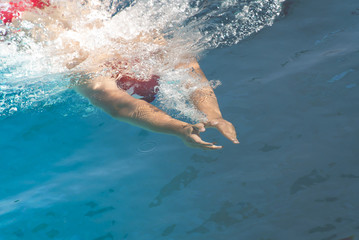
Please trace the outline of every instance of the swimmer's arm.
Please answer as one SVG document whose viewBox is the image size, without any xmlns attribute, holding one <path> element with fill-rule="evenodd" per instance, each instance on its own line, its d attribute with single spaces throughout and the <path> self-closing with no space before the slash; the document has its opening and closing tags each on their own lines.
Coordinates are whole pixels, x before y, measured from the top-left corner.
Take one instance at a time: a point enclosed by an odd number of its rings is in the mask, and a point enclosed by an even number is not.
<svg viewBox="0 0 359 240">
<path fill-rule="evenodd" d="M 190 62 L 182 64 L 177 67 L 182 68 L 190 68 L 192 75 L 200 81 L 201 85 L 198 89 L 193 92 L 191 96 L 191 99 L 196 108 L 205 114 L 207 118 L 207 122 L 205 124 L 206 127 L 213 127 L 218 129 L 223 135 L 237 145 L 239 142 L 237 136 L 236 131 L 234 127 L 231 123 L 224 119 L 220 110 L 217 98 L 205 75 L 196 60 L 192 60 Z"/>
<path fill-rule="evenodd" d="M 203 141 L 198 134 L 204 130 L 204 125 L 200 124 L 192 125 L 178 120 L 171 117 L 164 112 L 152 105 L 142 100 L 134 98 L 125 92 L 119 89 L 113 79 L 98 78 L 87 83 L 82 83 L 76 86 L 75 89 L 90 100 L 92 104 L 99 107 L 116 119 L 121 120 L 148 130 L 156 132 L 174 135 L 180 137 L 188 146 L 206 149 L 218 149 L 222 147 Z"/>
</svg>

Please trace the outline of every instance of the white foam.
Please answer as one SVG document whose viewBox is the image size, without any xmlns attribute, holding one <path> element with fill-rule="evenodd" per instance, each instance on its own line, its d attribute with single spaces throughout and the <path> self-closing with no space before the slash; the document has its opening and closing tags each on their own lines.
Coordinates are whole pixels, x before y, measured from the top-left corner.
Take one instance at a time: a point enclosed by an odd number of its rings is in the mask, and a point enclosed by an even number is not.
<svg viewBox="0 0 359 240">
<path fill-rule="evenodd" d="M 112 1 L 91 0 L 88 5 L 82 5 L 80 1 L 68 1 L 52 0 L 51 4 L 57 8 L 46 11 L 37 12 L 38 16 L 32 20 L 11 24 L 5 28 L 7 33 L 0 42 L 0 87 L 8 90 L 0 96 L 0 109 L 4 109 L 1 114 L 9 114 L 10 109 L 26 109 L 34 103 L 33 99 L 43 99 L 65 90 L 69 84 L 68 76 L 75 72 L 86 71 L 102 73 L 99 66 L 109 60 L 113 60 L 119 56 L 132 64 L 131 72 L 142 79 L 146 79 L 153 74 L 159 75 L 161 84 L 160 88 L 159 99 L 162 108 L 176 110 L 182 115 L 192 119 L 199 119 L 204 117 L 189 104 L 189 96 L 193 90 L 183 87 L 192 77 L 183 70 L 174 67 L 190 57 L 198 57 L 207 49 L 235 44 L 245 37 L 273 23 L 274 19 L 280 13 L 282 0 L 258 0 L 252 1 L 224 0 L 219 5 L 216 1 L 192 0 L 137 0 L 112 17 L 116 8 Z M 67 69 L 66 65 L 87 54 L 86 60 L 71 70 Z M 37 86 L 44 86 L 49 82 L 48 86 L 59 85 L 57 89 L 45 87 L 43 92 L 36 90 Z M 9 97 L 7 93 L 23 96 L 14 101 L 7 101 Z M 164 36 L 166 44 L 155 43 L 152 39 Z M 55 84 L 49 80 L 49 76 L 57 75 Z M 58 20 L 54 21 L 53 14 L 57 11 L 62 13 L 57 15 Z M 30 84 L 34 85 L 33 91 L 23 87 Z"/>
</svg>

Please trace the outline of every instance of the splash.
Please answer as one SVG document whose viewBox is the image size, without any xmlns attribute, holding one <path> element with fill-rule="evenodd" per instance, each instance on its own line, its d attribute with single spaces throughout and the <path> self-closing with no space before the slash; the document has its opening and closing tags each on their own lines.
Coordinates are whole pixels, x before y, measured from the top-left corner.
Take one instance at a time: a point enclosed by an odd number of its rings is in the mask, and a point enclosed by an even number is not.
<svg viewBox="0 0 359 240">
<path fill-rule="evenodd" d="M 123 61 L 130 63 L 131 67 L 126 73 L 145 80 L 154 74 L 160 76 L 158 100 L 160 107 L 167 110 L 174 109 L 179 115 L 195 120 L 204 117 L 189 103 L 190 95 L 197 88 L 194 84 L 197 80 L 186 70 L 175 67 L 191 58 L 199 58 L 206 50 L 235 44 L 266 26 L 270 26 L 281 11 L 282 0 L 170 0 L 80 1 L 67 1 L 53 0 L 49 8 L 23 13 L 21 17 L 10 24 L 0 25 L 0 116 L 8 116 L 18 111 L 66 102 L 60 95 L 68 91 L 72 78 L 78 77 L 79 73 L 100 74 L 108 74 L 108 69 L 104 67 L 105 63 Z M 193 87 L 184 87 L 190 81 Z M 0 8 L 5 6 L 0 1 Z"/>
</svg>

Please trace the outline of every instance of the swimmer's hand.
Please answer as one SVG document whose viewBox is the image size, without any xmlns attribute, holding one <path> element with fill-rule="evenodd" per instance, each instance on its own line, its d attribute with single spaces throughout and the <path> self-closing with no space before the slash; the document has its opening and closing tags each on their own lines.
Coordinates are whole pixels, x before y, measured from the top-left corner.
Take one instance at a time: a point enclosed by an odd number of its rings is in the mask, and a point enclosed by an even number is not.
<svg viewBox="0 0 359 240">
<path fill-rule="evenodd" d="M 205 124 L 204 122 L 205 127 L 210 127 L 215 128 L 220 132 L 227 138 L 235 144 L 239 144 L 239 140 L 238 142 L 236 131 L 232 123 L 223 119 L 224 118 L 216 118 L 214 119 L 209 119 Z"/>
<path fill-rule="evenodd" d="M 206 142 L 201 139 L 199 135 L 200 133 L 205 131 L 205 128 L 203 123 L 199 123 L 194 125 L 189 124 L 183 128 L 183 131 L 181 131 L 180 137 L 184 142 L 187 146 L 191 147 L 198 148 L 205 150 L 211 150 L 222 149 L 222 146 L 218 146 L 213 143 Z"/>
</svg>

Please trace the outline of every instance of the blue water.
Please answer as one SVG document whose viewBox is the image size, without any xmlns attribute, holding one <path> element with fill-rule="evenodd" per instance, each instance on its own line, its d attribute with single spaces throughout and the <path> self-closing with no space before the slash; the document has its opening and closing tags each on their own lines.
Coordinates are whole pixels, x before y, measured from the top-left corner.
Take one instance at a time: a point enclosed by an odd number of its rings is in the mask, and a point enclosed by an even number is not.
<svg viewBox="0 0 359 240">
<path fill-rule="evenodd" d="M 109 240 L 115 239 L 144 240 L 161 239 L 220 240 L 224 239 L 237 240 L 247 239 L 270 240 L 339 240 L 352 236 L 359 239 L 359 172 L 358 168 L 359 118 L 358 64 L 359 60 L 359 3 L 355 0 L 338 1 L 330 0 L 286 1 L 285 16 L 279 17 L 274 24 L 234 45 L 210 50 L 200 63 L 208 79 L 220 79 L 222 83 L 216 92 L 224 117 L 235 125 L 240 135 L 240 146 L 233 145 L 212 129 L 204 134 L 202 138 L 224 144 L 224 150 L 210 152 L 187 148 L 179 139 L 146 131 L 114 120 L 99 110 L 93 110 L 87 102 L 70 89 L 60 94 L 64 101 L 27 109 L 2 118 L 0 124 L 0 162 L 1 166 L 0 211 L 0 240 L 22 239 Z"/>
</svg>

